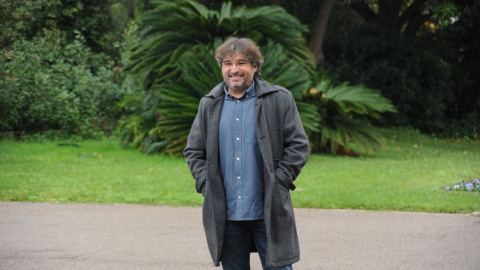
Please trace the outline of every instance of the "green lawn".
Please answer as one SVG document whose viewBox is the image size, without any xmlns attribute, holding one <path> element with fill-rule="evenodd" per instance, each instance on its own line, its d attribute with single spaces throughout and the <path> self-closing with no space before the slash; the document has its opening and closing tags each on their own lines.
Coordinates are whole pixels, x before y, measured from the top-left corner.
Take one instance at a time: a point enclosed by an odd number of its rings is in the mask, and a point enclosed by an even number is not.
<svg viewBox="0 0 480 270">
<path fill-rule="evenodd" d="M 465 180 L 480 178 L 480 141 L 459 141 L 435 139 L 410 130 L 398 129 L 383 130 L 385 146 L 377 155 L 357 158 L 318 154 L 312 156 L 296 182 L 297 188 L 292 194 L 295 207 L 307 208 L 330 208 L 464 213 L 480 211 L 480 192 L 444 191 L 443 187 Z M 184 159 L 165 155 L 144 155 L 133 149 L 123 149 L 114 141 L 89 141 L 78 143 L 78 147 L 73 145 L 58 146 L 58 142 L 15 142 L 11 140 L 1 140 L 0 145 L 0 201 L 9 201 L 105 203 L 124 203 L 193 206 L 201 205 L 203 197 L 195 192 L 194 183 Z"/>
</svg>

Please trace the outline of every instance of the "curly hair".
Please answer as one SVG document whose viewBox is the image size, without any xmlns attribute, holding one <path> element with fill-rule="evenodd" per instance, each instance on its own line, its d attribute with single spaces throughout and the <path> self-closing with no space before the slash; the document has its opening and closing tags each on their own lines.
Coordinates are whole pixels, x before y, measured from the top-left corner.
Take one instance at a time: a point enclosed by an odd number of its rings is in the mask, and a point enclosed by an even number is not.
<svg viewBox="0 0 480 270">
<path fill-rule="evenodd" d="M 257 67 L 257 71 L 255 72 L 255 76 L 258 77 L 261 75 L 261 67 L 263 64 L 264 59 L 258 47 L 253 40 L 246 38 L 242 38 L 230 37 L 221 45 L 217 49 L 215 53 L 215 58 L 220 67 L 222 67 L 222 63 L 224 58 L 233 56 L 237 54 L 241 55 L 247 59 L 252 65 Z"/>
</svg>

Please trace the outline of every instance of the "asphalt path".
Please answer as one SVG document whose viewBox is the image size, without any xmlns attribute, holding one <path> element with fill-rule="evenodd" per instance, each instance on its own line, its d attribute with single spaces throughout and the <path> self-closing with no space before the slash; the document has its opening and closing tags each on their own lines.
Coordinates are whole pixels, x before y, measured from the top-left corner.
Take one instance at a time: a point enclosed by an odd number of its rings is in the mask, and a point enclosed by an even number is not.
<svg viewBox="0 0 480 270">
<path fill-rule="evenodd" d="M 184 207 L 128 205 L 65 204 L 0 202 L 0 269 L 135 269 L 178 269 L 199 270 L 216 269 L 210 259 L 201 222 L 201 209 L 197 207 Z M 294 265 L 294 269 L 357 269 L 374 270 L 395 269 L 480 270 L 480 218 L 478 214 L 440 214 L 343 210 L 295 209 L 302 259 Z M 252 269 L 262 269 L 257 254 L 251 254 Z"/>
</svg>

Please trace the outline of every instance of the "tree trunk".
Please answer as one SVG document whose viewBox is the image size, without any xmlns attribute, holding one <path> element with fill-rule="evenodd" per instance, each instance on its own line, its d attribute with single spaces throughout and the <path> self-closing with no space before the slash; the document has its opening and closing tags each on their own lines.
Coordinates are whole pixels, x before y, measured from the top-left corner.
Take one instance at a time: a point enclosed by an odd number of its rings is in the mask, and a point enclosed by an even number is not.
<svg viewBox="0 0 480 270">
<path fill-rule="evenodd" d="M 322 47 L 325 36 L 330 14 L 334 4 L 334 0 L 323 0 L 323 2 L 319 9 L 319 11 L 315 20 L 314 24 L 312 28 L 311 35 L 308 47 L 314 56 L 317 65 L 322 63 L 325 58 Z"/>
</svg>

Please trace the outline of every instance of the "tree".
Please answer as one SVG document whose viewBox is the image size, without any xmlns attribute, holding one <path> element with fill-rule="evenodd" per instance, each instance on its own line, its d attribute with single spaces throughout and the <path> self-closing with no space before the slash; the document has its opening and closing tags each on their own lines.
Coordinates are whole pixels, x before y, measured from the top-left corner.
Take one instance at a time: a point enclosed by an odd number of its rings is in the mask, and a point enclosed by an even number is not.
<svg viewBox="0 0 480 270">
<path fill-rule="evenodd" d="M 433 20 L 439 22 L 454 16 L 457 10 L 455 5 L 449 1 L 439 0 L 380 0 L 373 2 L 365 0 L 359 0 L 357 1 L 352 1 L 351 5 L 364 19 L 368 23 L 373 23 L 381 25 L 385 27 L 412 34 L 416 34 L 423 27 Z"/>
<path fill-rule="evenodd" d="M 14 1 L 8 0 L 0 0 L 0 27 L 2 30 L 0 33 L 0 48 L 8 48 L 17 40 L 22 39 L 31 40 L 35 37 L 42 36 L 44 29 L 51 30 L 59 30 L 65 33 L 67 42 L 73 42 L 76 36 L 75 32 L 81 32 L 85 38 L 86 44 L 95 53 L 104 55 L 119 62 L 120 54 L 118 47 L 111 45 L 122 41 L 122 33 L 131 18 L 127 8 L 133 5 L 134 0 L 68 0 L 64 1 L 38 0 L 18 0 Z M 99 62 L 105 62 L 104 58 Z"/>
<path fill-rule="evenodd" d="M 334 4 L 334 0 L 324 0 L 322 5 L 320 7 L 315 20 L 312 27 L 309 43 L 309 49 L 315 57 L 315 62 L 317 65 L 322 63 L 325 59 L 323 51 L 323 44 L 326 33 L 328 23 L 330 15 L 332 9 Z"/>
<path fill-rule="evenodd" d="M 421 1 L 399 1 L 381 1 L 377 2 L 353 1 L 351 5 L 362 15 L 362 19 L 341 33 L 332 31 L 323 45 L 328 55 L 324 66 L 338 75 L 338 82 L 349 81 L 354 84 L 363 84 L 370 88 L 380 89 L 383 95 L 392 100 L 398 109 L 398 114 L 388 114 L 381 123 L 389 125 L 411 126 L 425 132 L 442 136 L 448 136 L 476 138 L 480 121 L 480 111 L 478 91 L 470 90 L 478 88 L 478 76 L 472 76 L 478 65 L 472 64 L 480 60 L 475 45 L 475 38 L 478 34 L 478 8 L 472 1 L 454 2 L 437 1 L 429 0 L 420 5 Z M 338 25 L 338 19 L 333 24 Z"/>
</svg>

